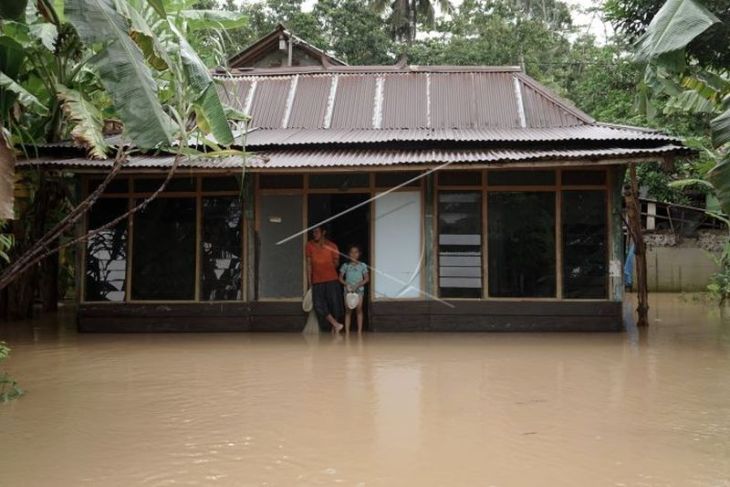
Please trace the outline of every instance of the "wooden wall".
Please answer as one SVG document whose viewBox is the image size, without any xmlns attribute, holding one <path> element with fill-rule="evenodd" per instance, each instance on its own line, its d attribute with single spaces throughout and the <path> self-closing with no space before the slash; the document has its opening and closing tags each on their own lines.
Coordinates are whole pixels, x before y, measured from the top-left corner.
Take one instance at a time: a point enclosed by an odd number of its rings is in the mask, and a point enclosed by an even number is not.
<svg viewBox="0 0 730 487">
<path fill-rule="evenodd" d="M 619 331 L 623 329 L 621 303 L 602 301 L 488 301 L 465 300 L 447 302 L 452 306 L 436 301 L 376 301 L 371 304 L 371 332 L 405 332 L 428 331 L 451 332 L 506 331 Z M 287 302 L 143 304 L 136 303 L 118 304 L 80 304 L 78 315 L 79 332 L 215 332 L 230 331 L 273 332 L 298 332 L 303 329 L 306 319 L 299 302 Z"/>
</svg>

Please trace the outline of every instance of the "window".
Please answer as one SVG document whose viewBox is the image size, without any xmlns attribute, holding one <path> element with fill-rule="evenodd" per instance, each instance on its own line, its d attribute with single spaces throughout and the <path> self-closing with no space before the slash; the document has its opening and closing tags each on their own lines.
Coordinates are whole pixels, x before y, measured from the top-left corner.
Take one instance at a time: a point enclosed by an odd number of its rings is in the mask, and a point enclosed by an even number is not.
<svg viewBox="0 0 730 487">
<path fill-rule="evenodd" d="M 481 193 L 476 191 L 464 192 L 447 192 L 441 191 L 438 198 L 439 292 L 441 297 L 460 298 L 478 298 L 482 297 L 481 206 Z"/>
<path fill-rule="evenodd" d="M 258 274 L 258 294 L 260 298 L 300 298 L 303 294 L 303 249 L 302 245 L 304 236 L 298 236 L 282 243 L 278 243 L 303 230 L 302 220 L 303 200 L 302 195 L 261 195 L 260 200 L 260 208 L 259 212 L 260 220 Z"/>
<path fill-rule="evenodd" d="M 568 190 L 562 192 L 562 229 L 563 251 L 563 297 L 568 298 L 607 298 L 607 228 L 606 191 L 586 191 Z"/>
<path fill-rule="evenodd" d="M 406 183 L 404 187 L 418 187 L 421 183 L 421 178 L 417 178 L 421 173 L 413 171 L 414 172 L 399 172 L 390 171 L 386 172 L 375 173 L 375 186 L 381 188 L 391 188 Z"/>
<path fill-rule="evenodd" d="M 116 178 L 111 180 L 104 189 L 103 193 L 107 194 L 118 193 L 127 193 L 129 190 L 129 179 L 121 177 Z M 90 193 L 94 191 L 103 181 L 103 179 L 90 179 L 88 183 L 88 192 Z"/>
<path fill-rule="evenodd" d="M 177 178 L 172 178 L 165 187 L 165 192 L 193 192 L 196 188 L 196 179 L 193 177 L 181 177 Z M 164 178 L 134 178 L 134 191 L 143 193 L 147 192 L 151 193 L 157 191 L 164 181 Z"/>
<path fill-rule="evenodd" d="M 297 189 L 303 187 L 303 176 L 295 174 L 260 174 L 258 177 L 259 183 L 259 187 L 263 189 Z"/>
<path fill-rule="evenodd" d="M 438 184 L 442 186 L 480 186 L 482 182 L 482 173 L 478 171 L 438 171 Z"/>
<path fill-rule="evenodd" d="M 207 192 L 232 191 L 240 192 L 242 187 L 242 175 L 237 176 L 207 177 L 202 179 L 202 191 Z"/>
<path fill-rule="evenodd" d="M 194 300 L 195 281 L 196 201 L 191 198 L 158 198 L 149 203 L 149 205 L 134 216 L 132 274 L 132 298 L 138 300 Z"/>
<path fill-rule="evenodd" d="M 421 208 L 421 193 L 417 191 L 396 191 L 381 196 L 374 201 L 375 222 L 374 237 L 375 250 L 372 276 L 374 280 L 373 292 L 377 298 L 421 298 L 420 285 L 422 249 L 421 244 L 422 221 Z"/>
<path fill-rule="evenodd" d="M 492 186 L 551 186 L 555 184 L 555 172 L 550 170 L 530 171 L 516 171 L 493 171 L 488 173 L 488 184 Z"/>
<path fill-rule="evenodd" d="M 599 186 L 606 184 L 606 172 L 602 170 L 566 170 L 562 172 L 562 185 L 568 185 Z"/>
<path fill-rule="evenodd" d="M 201 256 L 200 297 L 201 301 L 239 300 L 242 296 L 241 292 L 242 262 L 241 256 L 242 250 L 242 211 L 240 198 L 234 197 L 210 197 L 202 199 L 202 221 L 200 250 Z"/>
<path fill-rule="evenodd" d="M 128 234 L 126 218 L 112 228 L 103 231 L 90 238 L 87 243 L 85 274 L 85 300 L 90 301 L 121 301 L 125 300 Z M 88 223 L 89 231 L 98 228 L 124 213 L 128 208 L 128 200 L 124 198 L 110 198 L 108 199 L 99 199 L 89 212 L 88 217 Z"/>
<path fill-rule="evenodd" d="M 555 211 L 555 192 L 491 192 L 488 197 L 488 255 L 489 295 L 495 297 L 554 297 L 556 292 Z"/>
<path fill-rule="evenodd" d="M 344 173 L 314 174 L 309 175 L 309 187 L 319 189 L 319 188 L 336 189 L 344 191 L 350 188 L 367 188 L 370 184 L 370 178 L 368 173 L 353 173 L 348 172 Z"/>
</svg>

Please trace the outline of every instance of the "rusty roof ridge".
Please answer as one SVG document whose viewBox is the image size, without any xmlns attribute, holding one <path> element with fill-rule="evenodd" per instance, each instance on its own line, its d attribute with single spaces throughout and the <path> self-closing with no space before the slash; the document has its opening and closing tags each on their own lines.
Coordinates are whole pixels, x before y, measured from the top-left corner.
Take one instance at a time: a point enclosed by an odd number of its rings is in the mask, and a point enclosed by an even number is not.
<svg viewBox="0 0 730 487">
<path fill-rule="evenodd" d="M 667 135 L 663 130 L 654 128 L 637 126 L 626 124 L 615 123 L 609 122 L 596 121 L 594 125 L 616 130 L 624 130 L 637 131 L 641 132 L 658 134 Z M 681 140 L 679 137 L 677 140 Z"/>
<path fill-rule="evenodd" d="M 353 66 L 349 65 L 343 66 L 291 66 L 268 68 L 233 68 L 224 73 L 215 70 L 212 74 L 215 78 L 221 78 L 225 79 L 267 76 L 285 76 L 295 74 L 325 74 L 329 73 L 340 74 L 369 74 L 392 73 L 492 73 L 496 72 L 505 73 L 520 72 L 521 68 L 517 66 L 498 66 L 476 65 L 469 66 L 447 65 L 396 65 L 363 65 Z"/>
</svg>

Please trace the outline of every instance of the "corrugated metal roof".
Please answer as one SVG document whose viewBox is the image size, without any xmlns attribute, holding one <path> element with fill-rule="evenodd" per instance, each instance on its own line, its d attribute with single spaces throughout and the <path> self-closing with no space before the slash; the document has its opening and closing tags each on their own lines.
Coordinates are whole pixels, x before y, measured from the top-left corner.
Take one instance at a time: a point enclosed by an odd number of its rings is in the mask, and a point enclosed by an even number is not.
<svg viewBox="0 0 730 487">
<path fill-rule="evenodd" d="M 286 107 L 287 100 L 291 82 L 291 78 L 275 78 L 277 79 L 257 80 L 255 89 L 251 103 L 250 115 L 255 122 L 256 126 L 279 128 L 281 127 Z"/>
<path fill-rule="evenodd" d="M 269 146 L 297 146 L 331 144 L 335 145 L 358 144 L 376 144 L 390 142 L 439 142 L 443 141 L 462 142 L 514 142 L 607 141 L 642 141 L 673 142 L 680 143 L 679 139 L 661 133 L 635 129 L 614 127 L 599 125 L 582 125 L 584 126 L 537 129 L 379 129 L 259 129 L 251 131 L 246 137 L 247 147 L 254 149 Z"/>
<path fill-rule="evenodd" d="M 564 150 L 458 149 L 336 149 L 314 150 L 281 150 L 260 152 L 246 158 L 246 167 L 253 169 L 324 169 L 338 167 L 376 167 L 381 166 L 455 163 L 462 164 L 490 164 L 544 161 L 549 162 L 578 160 L 583 163 L 604 159 L 635 157 L 649 157 L 688 152 L 686 148 L 671 143 L 657 147 L 647 148 L 615 148 Z M 114 163 L 110 160 L 99 161 L 80 158 L 64 159 L 43 158 L 18 162 L 17 167 L 43 166 L 48 167 L 63 167 L 108 168 Z M 196 159 L 184 162 L 181 167 L 207 169 L 227 169 L 243 167 L 244 160 L 241 156 L 210 159 Z M 174 156 L 134 156 L 124 166 L 128 169 L 170 168 Z"/>
<path fill-rule="evenodd" d="M 364 129 L 373 128 L 373 115 L 375 104 L 376 77 L 371 75 L 342 75 L 338 77 L 333 108 L 332 118 L 330 127 L 334 129 L 344 129 L 351 128 Z"/>
<path fill-rule="evenodd" d="M 404 127 L 423 128 L 428 128 L 428 106 L 422 101 L 427 99 L 428 77 L 414 74 L 394 75 L 383 75 L 384 82 L 382 110 L 382 129 L 399 129 Z"/>
<path fill-rule="evenodd" d="M 222 102 L 238 110 L 243 111 L 246 109 L 245 104 L 246 99 L 251 86 L 251 82 L 247 80 L 241 80 L 237 81 L 229 78 L 220 81 L 218 89 Z"/>
<path fill-rule="evenodd" d="M 290 116 L 287 127 L 292 128 L 304 128 L 309 127 L 322 128 L 331 84 L 331 78 L 323 76 L 310 76 L 301 78 L 297 81 L 296 93 L 293 99 Z"/>
<path fill-rule="evenodd" d="M 265 129 L 280 128 L 288 98 L 292 101 L 292 115 L 287 126 L 311 129 L 323 127 L 337 129 L 416 129 L 423 128 L 472 129 L 476 128 L 517 129 L 522 127 L 520 112 L 524 112 L 526 128 L 549 128 L 578 126 L 594 123 L 592 119 L 527 76 L 511 67 L 486 69 L 479 67 L 387 67 L 373 66 L 369 67 L 334 67 L 312 72 L 282 68 L 260 74 L 256 71 L 240 76 L 220 77 L 224 82 L 225 98 L 236 91 L 232 85 L 236 83 L 249 84 L 256 82 L 250 113 L 252 118 L 251 126 Z M 293 75 L 297 77 L 298 85 L 290 97 L 289 89 Z M 331 102 L 333 109 L 331 120 L 326 120 L 326 108 Z M 240 90 L 239 99 L 250 93 L 247 87 Z M 382 92 L 377 88 L 382 83 Z"/>
</svg>

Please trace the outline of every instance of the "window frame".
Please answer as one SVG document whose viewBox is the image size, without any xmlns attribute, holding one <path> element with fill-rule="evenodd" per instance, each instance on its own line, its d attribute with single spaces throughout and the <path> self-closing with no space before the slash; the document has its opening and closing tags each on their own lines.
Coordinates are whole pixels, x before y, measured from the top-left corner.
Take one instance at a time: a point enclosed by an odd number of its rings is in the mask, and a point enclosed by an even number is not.
<svg viewBox="0 0 730 487">
<path fill-rule="evenodd" d="M 612 191 L 612 173 L 607 166 L 592 166 L 546 167 L 528 167 L 482 168 L 482 185 L 469 185 L 451 186 L 438 184 L 438 177 L 434 178 L 433 196 L 434 233 L 432 241 L 434 260 L 434 275 L 432 285 L 438 295 L 440 275 L 438 235 L 438 195 L 440 191 L 459 191 L 482 190 L 482 296 L 480 300 L 485 301 L 546 301 L 585 302 L 610 300 L 611 293 L 609 271 L 605 275 L 607 293 L 605 298 L 564 298 L 563 282 L 562 194 L 563 190 L 583 190 L 604 191 L 606 195 L 606 258 L 610 269 L 611 246 L 614 230 L 611 225 Z M 489 295 L 489 256 L 488 239 L 489 224 L 488 201 L 490 192 L 555 192 L 555 198 L 555 297 L 497 297 Z M 489 185 L 489 173 L 505 171 L 513 172 L 518 171 L 530 172 L 536 170 L 550 170 L 555 172 L 555 185 L 537 185 L 495 186 Z M 586 185 L 563 185 L 563 172 L 575 170 L 582 171 L 597 171 L 605 173 L 604 184 Z M 449 301 L 467 300 L 472 301 L 480 301 L 475 298 L 444 298 Z M 460 170 L 473 171 L 474 169 L 467 166 L 448 170 Z"/>
<path fill-rule="evenodd" d="M 482 300 L 503 301 L 572 301 L 585 302 L 610 300 L 612 295 L 610 272 L 605 275 L 607 294 L 605 298 L 563 298 L 562 190 L 587 190 L 604 191 L 606 195 L 606 259 L 610 270 L 613 238 L 615 230 L 612 226 L 612 209 L 615 197 L 611 189 L 616 182 L 609 166 L 570 166 L 485 168 L 471 166 L 454 167 L 447 170 L 481 171 L 481 185 L 441 186 L 435 173 L 427 185 L 423 177 L 417 185 L 400 188 L 395 191 L 419 191 L 421 196 L 421 241 L 424 245 L 429 225 L 426 220 L 431 219 L 430 234 L 433 271 L 429 274 L 421 271 L 421 288 L 426 295 L 429 289 L 439 294 L 438 191 L 481 191 L 482 230 L 481 235 L 482 261 Z M 489 297 L 488 240 L 488 194 L 493 191 L 554 191 L 556 195 L 556 273 L 556 296 L 547 298 Z M 241 196 L 243 191 L 219 190 L 202 191 L 202 178 L 211 177 L 234 176 L 233 172 L 223 173 L 214 171 L 189 173 L 180 177 L 195 178 L 195 191 L 165 191 L 156 197 L 160 198 L 191 197 L 196 199 L 196 221 L 195 294 L 193 300 L 157 301 L 131 299 L 132 263 L 134 256 L 131 248 L 134 237 L 133 216 L 128 217 L 126 287 L 124 301 L 86 301 L 86 261 L 88 248 L 85 241 L 80 247 L 77 258 L 79 273 L 77 296 L 81 304 L 101 305 L 175 303 L 231 303 L 281 301 L 282 299 L 261 299 L 256 294 L 258 275 L 249 276 L 250 259 L 256 260 L 256 251 L 251 255 L 251 231 L 257 233 L 260 228 L 260 208 L 259 199 L 262 194 L 298 194 L 303 198 L 302 213 L 302 228 L 306 228 L 309 194 L 363 193 L 372 196 L 391 188 L 375 186 L 376 173 L 392 171 L 411 173 L 415 176 L 431 168 L 369 168 L 370 187 L 350 188 L 344 191 L 328 188 L 309 188 L 309 174 L 305 170 L 285 172 L 303 175 L 303 187 L 292 189 L 260 189 L 258 182 L 259 172 L 253 171 L 248 175 L 252 191 L 249 195 L 254 203 L 253 214 L 248 217 L 245 201 L 243 205 L 243 227 L 241 233 L 241 299 L 230 301 L 204 301 L 200 300 L 201 284 L 201 265 L 202 197 Z M 489 186 L 489 172 L 506 171 L 554 170 L 556 174 L 554 186 Z M 152 192 L 136 192 L 134 182 L 138 179 L 160 179 L 160 173 L 124 173 L 116 177 L 129 179 L 127 192 L 101 194 L 100 198 L 120 198 L 129 200 L 130 208 L 134 199 L 149 196 Z M 605 183 L 601 185 L 564 185 L 562 171 L 605 171 Z M 104 174 L 90 172 L 81 175 L 82 191 L 86 196 L 90 191 L 90 181 L 103 178 Z M 370 227 L 371 261 L 376 262 L 374 245 L 374 222 L 371 218 Z M 303 289 L 306 285 L 306 263 L 302 267 Z M 88 214 L 82 220 L 83 230 L 88 231 Z M 445 298 L 451 300 L 479 301 L 477 298 Z M 351 171 L 347 168 L 332 168 L 331 173 Z M 370 301 L 390 301 L 393 299 L 372 297 Z M 402 298 L 403 301 L 429 299 L 422 296 L 418 298 Z M 302 236 L 301 249 L 303 254 L 307 239 Z M 371 280 L 377 279 L 376 273 L 372 273 Z M 284 298 L 286 302 L 300 299 Z M 430 209 L 426 206 L 430 199 Z"/>
<path fill-rule="evenodd" d="M 90 301 L 86 299 L 86 262 L 88 247 L 86 242 L 82 243 L 79 253 L 80 274 L 78 295 L 80 304 L 107 305 L 134 304 L 172 304 L 205 303 L 211 304 L 222 303 L 241 303 L 246 301 L 247 286 L 246 277 L 247 256 L 246 252 L 248 235 L 244 208 L 241 244 L 242 259 L 241 272 L 241 300 L 223 300 L 209 301 L 200 299 L 201 285 L 201 254 L 200 250 L 202 226 L 202 199 L 206 197 L 227 196 L 241 197 L 242 191 L 222 190 L 201 191 L 203 178 L 229 176 L 234 177 L 233 173 L 206 172 L 178 176 L 184 178 L 194 178 L 194 191 L 163 191 L 155 199 L 178 198 L 191 198 L 195 200 L 196 217 L 195 228 L 195 282 L 193 299 L 175 300 L 156 300 L 132 299 L 133 259 L 134 223 L 134 215 L 127 216 L 127 255 L 125 300 L 113 302 L 105 301 Z M 102 193 L 100 199 L 114 198 L 128 200 L 128 208 L 132 208 L 135 200 L 146 198 L 154 193 L 150 191 L 140 192 L 135 191 L 135 181 L 141 179 L 160 179 L 160 173 L 124 173 L 116 177 L 128 179 L 128 192 Z M 81 179 L 83 194 L 87 195 L 94 190 L 90 186 L 92 180 L 100 180 L 100 174 L 84 174 Z M 88 213 L 83 218 L 83 232 L 90 231 Z"/>
</svg>

